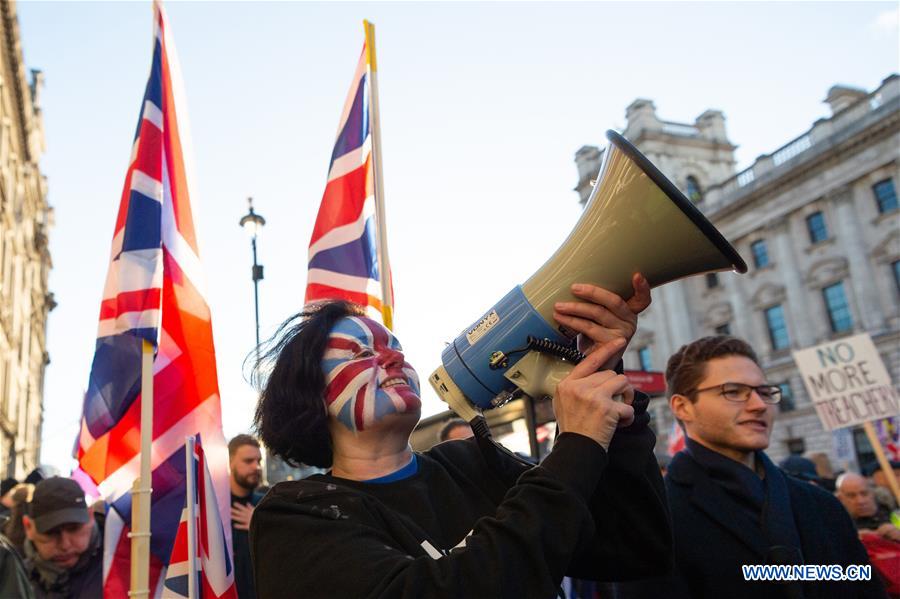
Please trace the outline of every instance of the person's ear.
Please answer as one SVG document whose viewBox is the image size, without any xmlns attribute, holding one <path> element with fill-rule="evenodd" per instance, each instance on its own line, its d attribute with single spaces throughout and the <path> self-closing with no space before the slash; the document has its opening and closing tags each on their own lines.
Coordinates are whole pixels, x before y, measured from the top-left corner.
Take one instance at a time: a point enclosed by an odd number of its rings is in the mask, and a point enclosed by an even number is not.
<svg viewBox="0 0 900 599">
<path fill-rule="evenodd" d="M 33 521 L 26 515 L 22 515 L 22 520 L 26 535 L 29 540 L 33 540 L 36 533 L 36 528 Z"/>
<path fill-rule="evenodd" d="M 687 396 L 680 394 L 674 394 L 670 397 L 669 402 L 670 408 L 674 416 L 683 423 L 693 422 L 694 418 L 693 404 Z"/>
</svg>

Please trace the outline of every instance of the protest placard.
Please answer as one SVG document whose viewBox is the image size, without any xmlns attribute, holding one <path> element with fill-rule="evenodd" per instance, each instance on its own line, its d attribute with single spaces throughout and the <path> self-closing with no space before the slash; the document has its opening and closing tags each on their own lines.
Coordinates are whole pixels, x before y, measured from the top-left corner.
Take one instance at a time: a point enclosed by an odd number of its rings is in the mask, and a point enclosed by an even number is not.
<svg viewBox="0 0 900 599">
<path fill-rule="evenodd" d="M 831 430 L 852 426 L 900 414 L 900 396 L 894 386 L 877 350 L 868 334 L 861 334 L 793 352 L 794 358 L 812 402 L 824 427 Z"/>
</svg>

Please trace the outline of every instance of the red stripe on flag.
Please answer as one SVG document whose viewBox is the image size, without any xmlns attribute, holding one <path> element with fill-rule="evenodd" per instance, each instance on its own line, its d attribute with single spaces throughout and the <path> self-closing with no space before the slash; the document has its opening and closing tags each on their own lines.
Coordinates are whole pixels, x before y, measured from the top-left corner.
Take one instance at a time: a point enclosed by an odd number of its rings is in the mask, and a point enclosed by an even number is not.
<svg viewBox="0 0 900 599">
<path fill-rule="evenodd" d="M 103 585 L 103 596 L 109 598 L 128 597 L 130 589 L 130 573 L 131 541 L 128 536 L 131 526 L 125 525 L 114 548 L 105 548 L 105 551 L 113 551 L 113 557 L 108 574 Z M 163 566 L 162 562 L 151 552 L 150 557 L 149 585 L 150 589 L 155 589 L 158 585 Z"/>
<path fill-rule="evenodd" d="M 361 306 L 373 306 L 376 310 L 381 311 L 382 304 L 380 299 L 365 293 L 351 291 L 317 283 L 308 283 L 305 301 L 309 302 L 326 299 L 343 299 L 357 304 Z"/>
<path fill-rule="evenodd" d="M 134 168 L 142 172 L 157 181 L 162 181 L 162 163 L 160 158 L 163 147 L 163 133 L 152 123 L 146 119 L 142 119 L 138 145 L 138 153 L 133 164 Z"/>
<path fill-rule="evenodd" d="M 109 298 L 102 301 L 100 312 L 100 320 L 105 320 L 113 318 L 125 313 L 134 312 L 141 312 L 147 310 L 160 309 L 161 290 L 160 287 L 140 290 L 120 293 L 114 298 Z"/>
<path fill-rule="evenodd" d="M 366 196 L 366 181 L 368 174 L 365 164 L 360 167 L 338 178 L 327 183 L 310 242 L 311 246 L 332 229 L 355 222 L 361 214 Z"/>
<path fill-rule="evenodd" d="M 163 107 L 165 156 L 170 187 L 173 208 L 177 229 L 196 255 L 200 255 L 196 237 L 187 183 L 188 179 L 180 137 L 178 118 L 176 112 L 176 105 L 171 84 L 172 78 L 169 65 L 168 57 L 162 61 L 163 80 L 170 83 L 163 87 Z M 163 41 L 163 51 L 167 56 L 167 49 Z"/>
</svg>

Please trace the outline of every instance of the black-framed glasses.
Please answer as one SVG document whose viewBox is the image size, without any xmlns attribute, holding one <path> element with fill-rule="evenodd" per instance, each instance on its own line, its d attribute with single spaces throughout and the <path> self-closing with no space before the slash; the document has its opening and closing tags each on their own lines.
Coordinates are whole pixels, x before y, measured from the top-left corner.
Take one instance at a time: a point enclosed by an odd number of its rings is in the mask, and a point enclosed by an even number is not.
<svg viewBox="0 0 900 599">
<path fill-rule="evenodd" d="M 780 387 L 775 385 L 763 385 L 755 386 L 742 383 L 726 382 L 726 383 L 704 388 L 700 388 L 687 392 L 690 394 L 719 389 L 720 393 L 726 400 L 739 403 L 745 402 L 749 400 L 752 392 L 755 391 L 764 403 L 771 404 L 776 404 L 780 402 L 782 395 L 782 391 Z"/>
</svg>

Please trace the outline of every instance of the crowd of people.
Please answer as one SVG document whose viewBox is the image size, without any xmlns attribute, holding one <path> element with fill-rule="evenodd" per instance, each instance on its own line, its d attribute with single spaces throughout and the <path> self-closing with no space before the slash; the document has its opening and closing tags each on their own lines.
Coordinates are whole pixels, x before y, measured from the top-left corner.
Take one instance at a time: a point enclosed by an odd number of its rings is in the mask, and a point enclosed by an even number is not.
<svg viewBox="0 0 900 599">
<path fill-rule="evenodd" d="M 622 371 L 622 356 L 651 297 L 645 280 L 636 275 L 633 296 L 627 300 L 591 285 L 572 286 L 578 301 L 557 304 L 554 316 L 560 325 L 579 334 L 578 347 L 587 355 L 560 384 L 552 401 L 558 430 L 552 449 L 538 465 L 511 452 L 457 418 L 446 423 L 435 446 L 424 452 L 411 451 L 410 436 L 420 420 L 420 381 L 393 334 L 353 304 L 337 301 L 314 305 L 284 324 L 261 361 L 260 398 L 254 422 L 260 438 L 241 433 L 228 443 L 235 584 L 239 598 L 396 596 L 400 597 L 805 598 L 900 598 L 900 514 L 882 471 L 832 473 L 826 460 L 793 456 L 776 466 L 766 453 L 782 390 L 767 381 L 752 346 L 731 336 L 704 337 L 681 347 L 668 361 L 666 374 L 668 404 L 685 435 L 685 446 L 661 472 L 647 410 L 649 398 L 632 387 Z M 102 597 L 103 503 L 89 506 L 77 481 L 53 477 L 23 483 L 10 479 L 0 481 L 0 597 L 76 599 Z M 742 565 L 839 565 L 844 573 L 857 566 L 874 566 L 869 580 L 749 580 Z M 262 446 L 291 464 L 317 467 L 320 474 L 263 488 Z"/>
</svg>

